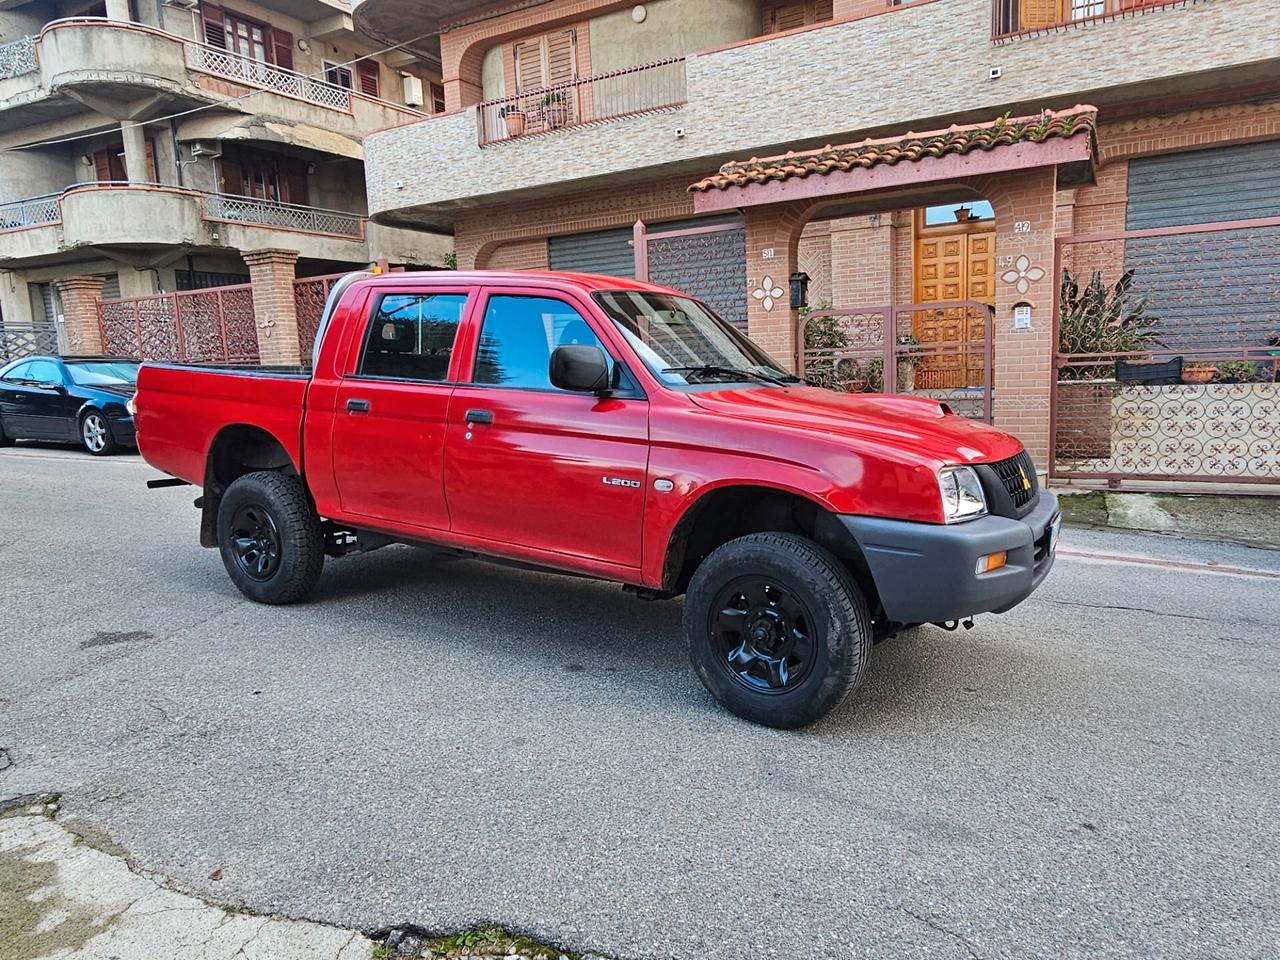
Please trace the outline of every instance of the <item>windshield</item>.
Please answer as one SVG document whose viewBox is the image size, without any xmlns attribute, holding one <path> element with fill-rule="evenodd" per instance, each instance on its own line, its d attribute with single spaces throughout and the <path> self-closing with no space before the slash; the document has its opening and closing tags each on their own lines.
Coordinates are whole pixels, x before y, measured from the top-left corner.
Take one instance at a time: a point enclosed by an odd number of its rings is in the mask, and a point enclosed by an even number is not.
<svg viewBox="0 0 1280 960">
<path fill-rule="evenodd" d="M 732 382 L 799 383 L 799 379 L 791 375 L 758 347 L 704 305 L 692 299 L 665 294 L 635 291 L 598 292 L 594 297 L 649 368 L 663 382 L 672 386 Z"/>
<path fill-rule="evenodd" d="M 75 385 L 90 386 L 134 385 L 137 378 L 138 364 L 129 362 L 96 361 L 65 364 Z"/>
</svg>

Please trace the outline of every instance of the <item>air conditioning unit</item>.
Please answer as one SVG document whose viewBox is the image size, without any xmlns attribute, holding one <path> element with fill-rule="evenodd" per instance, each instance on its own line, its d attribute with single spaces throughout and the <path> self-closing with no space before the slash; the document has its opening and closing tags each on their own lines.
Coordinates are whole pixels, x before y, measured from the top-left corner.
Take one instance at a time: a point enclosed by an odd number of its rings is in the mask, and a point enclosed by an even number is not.
<svg viewBox="0 0 1280 960">
<path fill-rule="evenodd" d="M 412 107 L 421 107 L 424 103 L 424 93 L 422 80 L 409 74 L 402 74 L 403 92 L 403 101 L 405 105 Z"/>
<path fill-rule="evenodd" d="M 216 141 L 194 141 L 189 149 L 193 160 L 203 157 L 207 157 L 215 159 L 221 156 L 222 152 L 220 144 Z"/>
</svg>

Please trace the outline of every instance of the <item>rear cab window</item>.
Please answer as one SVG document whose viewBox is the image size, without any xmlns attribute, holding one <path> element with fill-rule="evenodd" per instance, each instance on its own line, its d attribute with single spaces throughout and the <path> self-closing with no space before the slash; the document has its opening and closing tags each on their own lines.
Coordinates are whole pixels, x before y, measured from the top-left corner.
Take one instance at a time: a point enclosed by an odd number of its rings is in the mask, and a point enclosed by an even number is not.
<svg viewBox="0 0 1280 960">
<path fill-rule="evenodd" d="M 355 367 L 355 377 L 437 383 L 448 382 L 455 347 L 468 299 L 468 293 L 460 290 L 391 291 L 375 295 Z"/>
</svg>

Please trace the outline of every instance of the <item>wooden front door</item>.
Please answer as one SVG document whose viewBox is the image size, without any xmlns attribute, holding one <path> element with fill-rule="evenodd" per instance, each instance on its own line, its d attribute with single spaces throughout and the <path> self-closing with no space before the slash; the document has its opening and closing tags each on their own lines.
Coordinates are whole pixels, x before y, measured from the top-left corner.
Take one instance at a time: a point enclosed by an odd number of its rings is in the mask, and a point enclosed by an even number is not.
<svg viewBox="0 0 1280 960">
<path fill-rule="evenodd" d="M 922 304 L 951 301 L 971 300 L 995 306 L 995 234 L 991 222 L 985 221 L 978 224 L 927 228 L 918 227 L 915 272 L 915 302 Z M 987 312 L 973 307 L 916 311 L 912 331 L 921 344 L 962 344 L 967 346 L 939 347 L 936 352 L 927 352 L 917 370 L 916 386 L 922 388 L 982 387 L 985 383 L 985 360 L 982 348 L 986 332 Z"/>
</svg>

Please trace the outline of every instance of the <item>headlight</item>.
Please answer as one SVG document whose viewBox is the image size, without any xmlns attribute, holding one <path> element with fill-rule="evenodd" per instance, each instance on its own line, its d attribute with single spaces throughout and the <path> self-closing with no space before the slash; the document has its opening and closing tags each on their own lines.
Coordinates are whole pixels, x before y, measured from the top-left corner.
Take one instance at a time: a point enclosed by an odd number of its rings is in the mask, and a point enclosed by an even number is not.
<svg viewBox="0 0 1280 960">
<path fill-rule="evenodd" d="M 125 405 L 126 410 L 130 416 L 137 416 L 137 394 L 135 393 L 129 397 Z"/>
<path fill-rule="evenodd" d="M 938 472 L 938 481 L 942 500 L 945 523 L 954 523 L 982 516 L 988 512 L 985 498 L 979 478 L 975 471 L 970 466 L 953 466 L 944 468 Z"/>
</svg>

